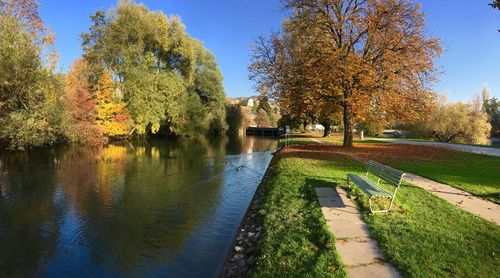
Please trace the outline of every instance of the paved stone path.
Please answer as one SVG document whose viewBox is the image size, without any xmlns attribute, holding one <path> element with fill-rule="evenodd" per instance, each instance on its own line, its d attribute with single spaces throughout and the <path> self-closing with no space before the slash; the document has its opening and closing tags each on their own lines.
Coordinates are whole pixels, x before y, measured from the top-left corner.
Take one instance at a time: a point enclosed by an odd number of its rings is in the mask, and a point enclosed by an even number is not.
<svg viewBox="0 0 500 278">
<path fill-rule="evenodd" d="M 467 192 L 442 183 L 436 182 L 420 176 L 409 173 L 407 173 L 404 178 L 405 180 L 414 185 L 422 188 L 447 201 L 462 209 L 481 217 L 494 222 L 498 225 L 500 225 L 500 206 L 492 202 L 482 199 Z"/>
<path fill-rule="evenodd" d="M 347 268 L 348 277 L 401 277 L 393 265 L 384 262 L 383 257 L 376 241 L 370 238 L 368 228 L 357 208 L 347 196 L 346 192 L 340 188 L 317 187 L 315 190 L 324 216 L 330 229 L 336 238 L 336 248 Z"/>
<path fill-rule="evenodd" d="M 416 141 L 406 140 L 393 139 L 373 138 L 369 138 L 372 139 L 382 141 L 395 143 L 399 144 L 422 145 L 427 145 L 429 146 L 445 148 L 458 151 L 474 153 L 500 157 L 500 148 L 493 148 L 476 146 L 466 145 L 454 144 L 435 142 Z"/>
</svg>

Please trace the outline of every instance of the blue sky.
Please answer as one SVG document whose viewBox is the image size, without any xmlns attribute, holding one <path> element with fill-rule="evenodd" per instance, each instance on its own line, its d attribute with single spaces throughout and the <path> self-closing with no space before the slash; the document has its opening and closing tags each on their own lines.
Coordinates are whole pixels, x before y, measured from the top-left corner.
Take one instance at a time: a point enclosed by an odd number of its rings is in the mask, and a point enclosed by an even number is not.
<svg viewBox="0 0 500 278">
<path fill-rule="evenodd" d="M 500 11 L 491 9 L 487 4 L 491 0 L 418 0 L 422 5 L 427 21 L 427 31 L 437 37 L 442 38 L 445 51 L 442 58 L 436 61 L 444 72 L 439 83 L 435 87 L 436 91 L 446 93 L 450 100 L 468 100 L 475 94 L 479 93 L 483 85 L 488 84 L 494 96 L 500 97 L 500 31 Z M 168 15 L 179 15 L 187 27 L 187 31 L 194 37 L 204 42 L 205 46 L 214 53 L 224 76 L 224 85 L 228 96 L 248 96 L 256 94 L 248 77 L 247 67 L 249 63 L 250 47 L 255 39 L 260 35 L 267 35 L 273 30 L 278 30 L 284 15 L 279 0 L 146 0 L 142 1 L 152 10 L 161 10 Z M 60 56 L 60 69 L 65 72 L 74 59 L 81 55 L 79 34 L 87 30 L 90 25 L 89 15 L 98 9 L 108 9 L 116 4 L 116 0 L 55 1 L 57 0 L 39 0 L 42 6 L 40 13 L 46 25 L 56 33 L 56 48 Z"/>
</svg>

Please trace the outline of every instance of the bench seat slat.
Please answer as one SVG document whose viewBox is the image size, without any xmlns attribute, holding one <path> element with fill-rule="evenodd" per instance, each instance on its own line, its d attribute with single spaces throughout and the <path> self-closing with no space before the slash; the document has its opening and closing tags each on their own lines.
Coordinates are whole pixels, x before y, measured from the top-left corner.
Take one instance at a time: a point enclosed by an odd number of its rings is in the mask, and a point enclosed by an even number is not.
<svg viewBox="0 0 500 278">
<path fill-rule="evenodd" d="M 371 160 L 367 162 L 367 172 L 368 172 L 374 175 L 388 183 L 394 186 L 399 186 L 399 184 L 404 174 L 404 173 L 399 171 L 395 169 L 390 168 L 384 165 L 377 162 Z"/>
<path fill-rule="evenodd" d="M 402 180 L 404 173 L 374 161 L 367 161 L 367 169 L 365 175 L 347 174 L 347 184 L 351 181 L 369 197 L 369 201 L 370 211 L 373 213 L 381 213 L 390 211 L 393 205 L 396 194 Z M 390 204 L 387 208 L 380 210 L 373 210 L 372 199 L 377 197 L 386 197 L 391 199 Z M 380 182 L 387 185 L 391 185 L 395 187 L 394 192 L 390 192 L 386 189 L 380 186 L 379 187 Z M 370 176 L 374 176 L 379 179 L 371 179 Z"/>
<path fill-rule="evenodd" d="M 374 183 L 374 182 L 362 176 L 353 174 L 348 174 L 349 179 L 353 181 L 362 191 L 370 197 L 376 196 L 377 197 L 384 197 L 391 198 L 392 194 Z"/>
</svg>

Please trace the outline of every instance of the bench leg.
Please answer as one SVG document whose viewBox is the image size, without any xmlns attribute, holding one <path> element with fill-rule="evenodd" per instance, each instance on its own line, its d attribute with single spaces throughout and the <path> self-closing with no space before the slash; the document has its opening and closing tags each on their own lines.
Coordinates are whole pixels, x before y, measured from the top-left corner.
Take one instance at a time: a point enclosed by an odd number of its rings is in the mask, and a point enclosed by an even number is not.
<svg viewBox="0 0 500 278">
<path fill-rule="evenodd" d="M 371 197 L 369 198 L 369 202 L 370 212 L 373 213 L 386 213 L 390 211 L 393 205 L 394 197 L 391 198 L 391 202 L 388 208 L 383 210 L 373 210 L 372 207 L 372 198 L 374 198 L 375 197 Z"/>
<path fill-rule="evenodd" d="M 393 197 L 391 199 L 390 205 L 387 211 L 390 211 L 393 205 L 395 197 L 395 195 L 393 195 Z"/>
</svg>

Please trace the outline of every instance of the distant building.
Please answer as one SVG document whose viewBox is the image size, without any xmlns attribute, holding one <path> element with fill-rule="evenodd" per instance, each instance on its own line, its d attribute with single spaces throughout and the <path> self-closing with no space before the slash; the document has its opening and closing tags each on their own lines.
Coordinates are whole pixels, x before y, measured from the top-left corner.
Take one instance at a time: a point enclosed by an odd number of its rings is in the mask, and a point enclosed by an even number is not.
<svg viewBox="0 0 500 278">
<path fill-rule="evenodd" d="M 242 106 L 250 107 L 254 107 L 259 105 L 259 101 L 257 97 L 255 96 L 251 96 L 253 97 L 241 97 L 233 98 L 227 97 L 227 102 L 234 105 L 234 104 L 238 104 Z"/>
<path fill-rule="evenodd" d="M 249 98 L 247 101 L 247 105 L 245 106 L 250 107 L 254 107 L 255 105 L 255 100 L 253 98 Z"/>
<path fill-rule="evenodd" d="M 325 127 L 323 125 L 319 124 L 312 124 L 312 126 L 311 127 L 313 131 L 324 131 Z"/>
</svg>

